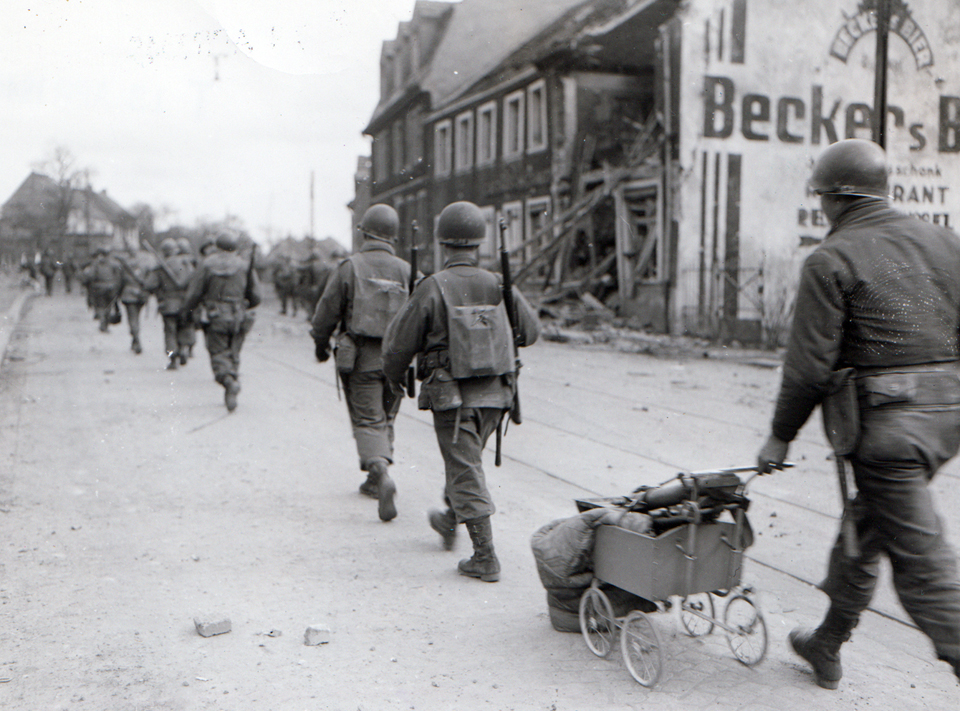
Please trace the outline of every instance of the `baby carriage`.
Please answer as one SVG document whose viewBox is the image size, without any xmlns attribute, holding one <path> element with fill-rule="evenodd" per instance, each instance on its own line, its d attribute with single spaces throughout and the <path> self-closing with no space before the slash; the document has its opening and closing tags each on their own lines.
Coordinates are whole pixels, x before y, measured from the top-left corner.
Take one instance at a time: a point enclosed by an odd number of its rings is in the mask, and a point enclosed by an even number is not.
<svg viewBox="0 0 960 711">
<path fill-rule="evenodd" d="M 594 579 L 580 599 L 579 614 L 580 628 L 589 650 L 601 658 L 610 655 L 618 635 L 623 660 L 633 678 L 643 686 L 652 687 L 660 677 L 663 658 L 662 644 L 650 614 L 636 609 L 619 619 L 600 585 L 605 582 L 656 603 L 660 609 L 670 609 L 672 597 L 680 597 L 680 619 L 687 633 L 693 637 L 709 634 L 716 626 L 723 630 L 735 658 L 749 667 L 758 664 L 766 653 L 767 629 L 750 587 L 740 587 L 744 551 L 752 542 L 752 532 L 745 514 L 750 502 L 745 494 L 752 476 L 743 482 L 738 474 L 757 471 L 751 466 L 679 475 L 658 487 L 641 487 L 628 496 L 575 501 L 580 512 L 602 506 L 643 513 L 650 517 L 651 529 L 643 534 L 615 525 L 602 525 L 597 528 L 593 554 Z M 716 615 L 715 600 L 726 598 L 722 620 Z"/>
</svg>

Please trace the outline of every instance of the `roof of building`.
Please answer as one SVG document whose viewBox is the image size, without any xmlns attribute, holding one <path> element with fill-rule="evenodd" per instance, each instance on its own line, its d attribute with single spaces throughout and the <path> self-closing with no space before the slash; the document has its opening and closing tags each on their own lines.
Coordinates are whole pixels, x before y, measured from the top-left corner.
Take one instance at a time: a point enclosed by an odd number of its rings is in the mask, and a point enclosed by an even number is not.
<svg viewBox="0 0 960 711">
<path fill-rule="evenodd" d="M 451 13 L 442 36 L 429 62 L 424 65 L 425 72 L 415 73 L 408 82 L 388 96 L 382 97 L 371 120 L 371 126 L 403 98 L 410 95 L 412 86 L 428 93 L 432 107 L 442 105 L 485 76 L 519 48 L 536 36 L 572 8 L 581 5 L 591 5 L 594 0 L 552 0 L 548 2 L 530 2 L 526 0 L 462 0 L 458 3 L 451 3 Z M 431 3 L 431 12 L 443 3 Z M 423 3 L 418 1 L 415 14 Z"/>
<path fill-rule="evenodd" d="M 2 206 L 3 217 L 12 217 L 15 212 L 19 216 L 34 219 L 51 219 L 51 211 L 56 211 L 61 201 L 61 187 L 51 177 L 33 171 Z M 91 189 L 70 188 L 70 209 L 82 211 L 93 219 L 103 219 L 115 224 L 132 225 L 135 221 L 132 215 L 106 194 L 106 191 L 96 192 Z"/>
<path fill-rule="evenodd" d="M 659 26 L 673 15 L 680 0 L 591 0 L 572 8 L 511 54 L 493 72 L 499 76 L 529 64 L 541 62 L 552 56 L 566 56 L 583 68 L 592 69 L 634 71 L 653 64 L 655 60 L 655 41 L 659 33 Z M 465 94 L 471 87 L 464 87 Z"/>
</svg>

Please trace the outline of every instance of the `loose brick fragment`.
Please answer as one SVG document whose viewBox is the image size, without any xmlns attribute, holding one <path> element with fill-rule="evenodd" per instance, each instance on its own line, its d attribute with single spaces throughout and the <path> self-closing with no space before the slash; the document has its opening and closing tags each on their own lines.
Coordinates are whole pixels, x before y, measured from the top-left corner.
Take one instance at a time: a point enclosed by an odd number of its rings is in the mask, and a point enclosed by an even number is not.
<svg viewBox="0 0 960 711">
<path fill-rule="evenodd" d="M 313 646 L 329 643 L 331 635 L 330 628 L 325 625 L 311 625 L 306 629 L 304 637 L 304 645 Z"/>
<path fill-rule="evenodd" d="M 199 635 L 203 637 L 210 637 L 216 635 L 227 633 L 231 631 L 231 622 L 229 618 L 221 616 L 209 616 L 200 618 L 194 618 L 195 627 Z"/>
</svg>

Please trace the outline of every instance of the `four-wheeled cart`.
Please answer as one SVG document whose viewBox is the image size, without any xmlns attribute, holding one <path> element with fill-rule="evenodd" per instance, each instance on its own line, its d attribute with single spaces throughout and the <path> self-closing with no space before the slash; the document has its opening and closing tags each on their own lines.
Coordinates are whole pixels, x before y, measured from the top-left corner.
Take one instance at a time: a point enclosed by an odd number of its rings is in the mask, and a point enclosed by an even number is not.
<svg viewBox="0 0 960 711">
<path fill-rule="evenodd" d="M 579 609 L 581 631 L 589 649 L 599 657 L 608 657 L 618 639 L 623 658 L 632 677 L 643 686 L 652 687 L 661 675 L 663 653 L 660 638 L 650 615 L 637 609 L 618 619 L 600 583 L 608 583 L 658 604 L 658 609 L 670 609 L 672 598 L 679 597 L 680 620 L 690 636 L 708 635 L 716 626 L 723 630 L 735 658 L 749 667 L 758 664 L 766 653 L 767 629 L 751 588 L 741 588 L 744 549 L 753 541 L 746 513 L 749 502 L 746 496 L 747 484 L 737 474 L 756 469 L 744 467 L 680 475 L 659 487 L 637 489 L 631 496 L 576 501 L 580 511 L 605 505 L 649 514 L 652 524 L 650 532 L 640 533 L 613 525 L 603 525 L 597 528 L 593 554 L 594 580 L 582 596 Z M 725 600 L 722 619 L 716 615 L 716 601 Z"/>
</svg>

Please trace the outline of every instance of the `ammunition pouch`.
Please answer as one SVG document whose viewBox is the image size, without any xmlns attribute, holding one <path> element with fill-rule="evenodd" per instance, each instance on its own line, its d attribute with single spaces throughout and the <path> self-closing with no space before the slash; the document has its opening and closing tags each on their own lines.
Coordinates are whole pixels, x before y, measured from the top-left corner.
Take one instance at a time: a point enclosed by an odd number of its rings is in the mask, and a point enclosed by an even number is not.
<svg viewBox="0 0 960 711">
<path fill-rule="evenodd" d="M 454 379 L 450 371 L 444 368 L 435 368 L 423 382 L 418 398 L 418 408 L 422 410 L 444 411 L 457 409 L 462 406 L 463 402 L 458 381 Z"/>
<path fill-rule="evenodd" d="M 335 337 L 334 358 L 337 372 L 345 375 L 353 372 L 356 365 L 358 353 L 358 345 L 354 337 L 350 334 L 346 332 L 342 332 Z"/>
<path fill-rule="evenodd" d="M 821 412 L 825 434 L 837 456 L 850 456 L 856 450 L 860 436 L 860 415 L 857 391 L 856 371 L 851 367 L 834 372 L 830 391 L 821 404 Z"/>
<path fill-rule="evenodd" d="M 417 362 L 417 378 L 422 381 L 427 380 L 433 372 L 438 369 L 450 370 L 450 358 L 448 350 L 434 350 L 426 353 L 418 357 Z"/>
<path fill-rule="evenodd" d="M 239 334 L 252 326 L 253 318 L 248 316 L 242 302 L 233 300 L 217 300 L 215 301 L 207 301 L 204 305 L 210 330 L 221 333 Z"/>
</svg>

